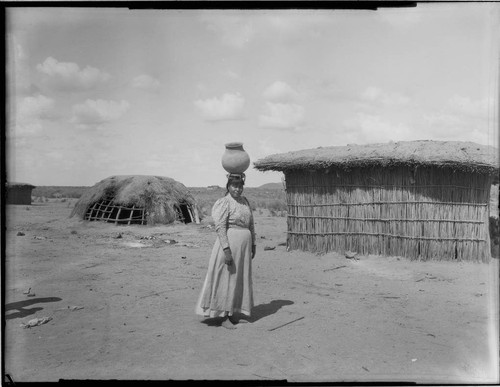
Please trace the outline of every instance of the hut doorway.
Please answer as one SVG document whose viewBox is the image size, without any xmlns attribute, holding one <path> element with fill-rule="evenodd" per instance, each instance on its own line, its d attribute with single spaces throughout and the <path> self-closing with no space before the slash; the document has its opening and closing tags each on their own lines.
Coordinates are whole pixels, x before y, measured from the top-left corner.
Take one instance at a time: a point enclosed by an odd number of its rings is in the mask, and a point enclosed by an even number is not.
<svg viewBox="0 0 500 387">
<path fill-rule="evenodd" d="M 188 224 L 194 221 L 194 218 L 192 210 L 190 206 L 186 203 L 179 203 L 181 204 L 175 206 L 174 208 L 176 212 L 177 216 L 177 218 L 181 221 L 186 224 Z"/>
</svg>

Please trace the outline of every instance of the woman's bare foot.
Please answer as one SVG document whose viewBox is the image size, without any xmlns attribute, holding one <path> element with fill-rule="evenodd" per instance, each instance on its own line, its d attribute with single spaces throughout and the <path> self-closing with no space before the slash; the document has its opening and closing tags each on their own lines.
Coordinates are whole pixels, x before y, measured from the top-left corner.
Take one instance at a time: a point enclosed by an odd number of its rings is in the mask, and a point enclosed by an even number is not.
<svg viewBox="0 0 500 387">
<path fill-rule="evenodd" d="M 221 325 L 227 329 L 236 329 L 235 322 L 234 324 L 232 320 L 231 322 L 231 318 L 229 318 L 225 317 Z"/>
<path fill-rule="evenodd" d="M 234 325 L 238 324 L 239 322 L 239 320 L 233 316 L 228 316 L 229 321 Z"/>
</svg>

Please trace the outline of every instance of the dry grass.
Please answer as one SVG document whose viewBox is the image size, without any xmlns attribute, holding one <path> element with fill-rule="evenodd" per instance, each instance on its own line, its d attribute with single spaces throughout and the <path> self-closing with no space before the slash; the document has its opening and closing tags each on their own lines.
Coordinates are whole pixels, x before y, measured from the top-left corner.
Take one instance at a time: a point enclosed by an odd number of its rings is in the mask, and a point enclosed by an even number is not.
<svg viewBox="0 0 500 387">
<path fill-rule="evenodd" d="M 420 168 L 416 171 L 407 167 L 397 167 L 389 170 L 378 168 L 362 168 L 349 170 L 335 169 L 329 173 L 296 171 L 286 173 L 287 189 L 289 247 L 293 249 L 323 252 L 333 251 L 342 252 L 350 250 L 366 255 L 371 254 L 401 256 L 417 259 L 489 261 L 490 257 L 490 245 L 488 224 L 491 176 L 458 172 L 452 173 L 449 169 Z"/>
<path fill-rule="evenodd" d="M 324 147 L 272 155 L 259 160 L 254 163 L 255 168 L 262 171 L 270 170 L 285 171 L 304 169 L 324 170 L 329 168 L 344 169 L 359 167 L 370 167 L 374 166 L 383 167 L 402 165 L 411 166 L 427 166 L 452 167 L 457 170 L 472 171 L 487 173 L 498 173 L 498 149 L 490 146 L 484 146 L 470 142 L 448 141 L 406 141 L 377 144 Z"/>
</svg>

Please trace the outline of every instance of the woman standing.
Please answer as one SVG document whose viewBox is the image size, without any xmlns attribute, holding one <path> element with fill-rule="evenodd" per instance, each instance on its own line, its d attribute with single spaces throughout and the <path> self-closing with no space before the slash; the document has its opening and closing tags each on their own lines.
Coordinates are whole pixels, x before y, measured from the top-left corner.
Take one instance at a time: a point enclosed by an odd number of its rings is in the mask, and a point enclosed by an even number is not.
<svg viewBox="0 0 500 387">
<path fill-rule="evenodd" d="M 215 225 L 217 237 L 212 250 L 207 273 L 196 307 L 196 313 L 206 317 L 223 317 L 222 326 L 233 330 L 237 321 L 233 318 L 233 313 L 241 313 L 250 317 L 253 305 L 252 270 L 252 260 L 255 255 L 255 235 L 253 215 L 248 200 L 242 195 L 244 183 L 244 174 L 229 174 L 226 187 L 227 191 L 225 196 L 217 200 L 212 209 L 212 215 Z"/>
</svg>

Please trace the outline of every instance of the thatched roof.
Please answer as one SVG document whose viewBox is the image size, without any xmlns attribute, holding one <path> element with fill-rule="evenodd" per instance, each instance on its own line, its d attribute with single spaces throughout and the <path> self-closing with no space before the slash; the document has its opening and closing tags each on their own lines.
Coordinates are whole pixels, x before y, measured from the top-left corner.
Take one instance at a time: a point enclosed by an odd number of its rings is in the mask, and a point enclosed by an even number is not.
<svg viewBox="0 0 500 387">
<path fill-rule="evenodd" d="M 78 215 L 83 219 L 89 207 L 102 200 L 112 200 L 113 204 L 127 207 L 133 205 L 136 207 L 144 208 L 148 215 L 148 224 L 161 223 L 170 223 L 177 219 L 174 205 L 185 204 L 195 206 L 196 202 L 186 187 L 181 183 L 171 178 L 158 176 L 134 175 L 123 175 L 109 177 L 97 183 L 85 191 L 76 204 L 70 216 Z"/>
<path fill-rule="evenodd" d="M 255 168 L 262 171 L 270 170 L 283 171 L 306 169 L 312 170 L 325 169 L 332 167 L 346 169 L 357 167 L 365 167 L 380 166 L 384 167 L 401 165 L 414 166 L 425 166 L 448 167 L 459 170 L 491 174 L 498 173 L 499 166 L 498 159 L 498 149 L 491 146 L 485 146 L 470 142 L 420 140 L 422 141 L 407 141 L 362 145 L 355 144 L 344 146 L 321 147 L 314 149 L 303 150 L 271 155 L 259 160 L 254 163 Z"/>
</svg>

